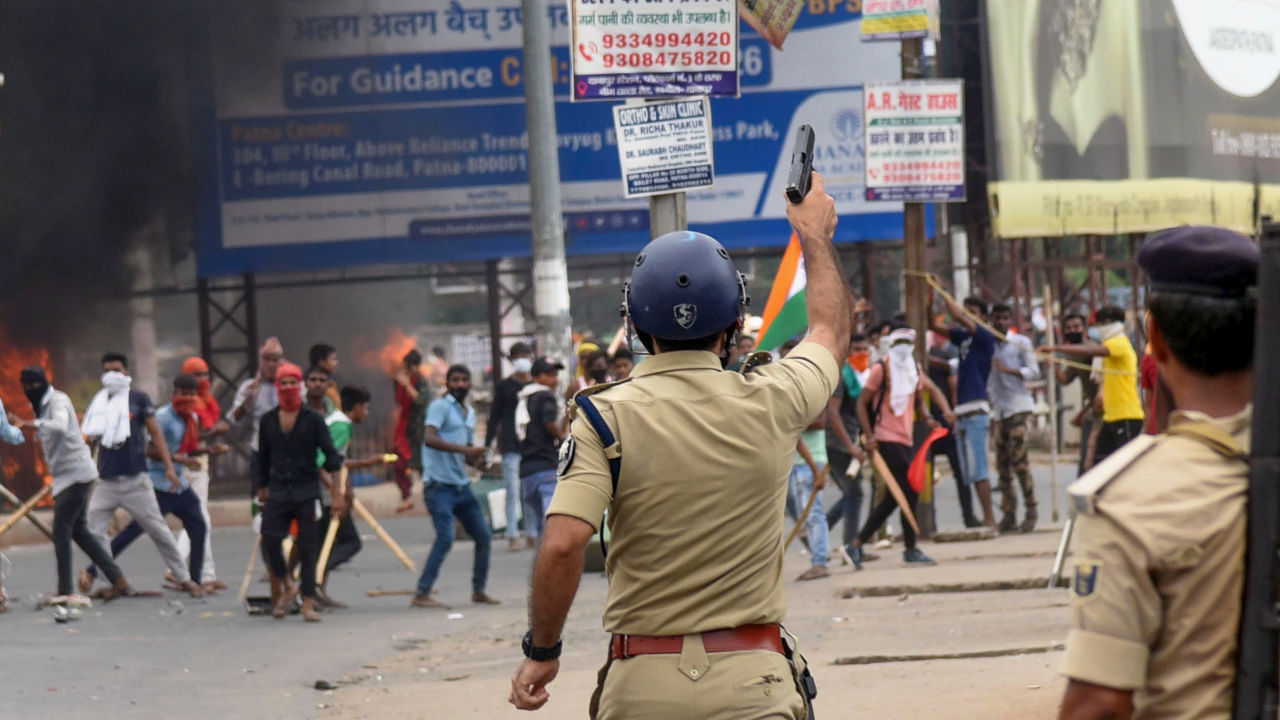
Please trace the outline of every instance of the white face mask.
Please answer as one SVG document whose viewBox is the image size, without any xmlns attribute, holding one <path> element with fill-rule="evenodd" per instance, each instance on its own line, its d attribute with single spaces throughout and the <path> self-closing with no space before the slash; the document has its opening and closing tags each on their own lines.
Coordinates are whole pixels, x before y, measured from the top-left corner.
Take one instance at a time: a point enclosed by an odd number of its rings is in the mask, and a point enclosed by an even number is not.
<svg viewBox="0 0 1280 720">
<path fill-rule="evenodd" d="M 107 371 L 101 377 L 101 381 L 104 388 L 112 395 L 122 391 L 129 390 L 131 386 L 131 378 L 125 374 L 115 371 Z"/>
<path fill-rule="evenodd" d="M 895 363 L 904 364 L 910 361 L 913 351 L 913 345 L 891 345 L 889 352 L 891 358 Z"/>
<path fill-rule="evenodd" d="M 511 361 L 515 373 L 525 374 L 531 372 L 533 361 L 529 358 L 516 358 Z"/>
</svg>

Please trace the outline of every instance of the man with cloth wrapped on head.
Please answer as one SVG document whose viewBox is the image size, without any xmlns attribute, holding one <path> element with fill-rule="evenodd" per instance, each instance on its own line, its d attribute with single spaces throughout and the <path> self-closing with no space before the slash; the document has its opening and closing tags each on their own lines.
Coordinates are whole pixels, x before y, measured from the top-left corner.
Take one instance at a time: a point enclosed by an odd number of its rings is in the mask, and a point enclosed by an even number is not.
<svg viewBox="0 0 1280 720">
<path fill-rule="evenodd" d="M 297 544 L 301 561 L 302 615 L 307 622 L 320 622 L 314 606 L 317 596 L 315 579 L 319 548 L 317 523 L 321 512 L 319 467 L 333 474 L 342 468 L 343 458 L 336 450 L 324 416 L 302 404 L 302 369 L 285 361 L 275 373 L 275 385 L 280 405 L 263 416 L 260 423 L 257 460 L 261 486 L 258 490 L 259 503 L 263 503 L 261 532 L 264 557 L 269 566 L 274 618 L 283 618 L 291 608 L 295 594 L 281 543 L 295 520 L 298 526 Z M 319 453 L 323 453 L 324 465 L 318 466 Z"/>
<path fill-rule="evenodd" d="M 1070 678 L 1059 718 L 1070 720 L 1106 718 L 1226 720 L 1231 714 L 1245 569 L 1252 384 L 1259 249 L 1249 238 L 1224 228 L 1183 226 L 1146 239 L 1136 259 L 1150 280 L 1146 327 L 1160 382 L 1168 391 L 1174 408 L 1164 433 L 1137 436 L 1068 488 L 1076 518 L 1071 610 L 1072 621 L 1062 672 Z"/>
<path fill-rule="evenodd" d="M 603 626 L 613 635 L 590 709 L 591 717 L 606 720 L 645 717 L 704 719 L 809 718 L 816 688 L 793 638 L 779 626 L 786 609 L 782 577 L 784 508 L 793 453 L 802 431 L 823 411 L 835 388 L 839 372 L 836 358 L 847 355 L 850 317 L 849 295 L 832 241 L 837 221 L 834 203 L 815 171 L 810 192 L 786 212 L 801 241 L 807 271 L 809 336 L 784 359 L 743 374 L 724 371 L 728 350 L 742 330 L 745 283 L 722 244 L 705 234 L 679 230 L 654 239 L 637 257 L 631 280 L 624 288 L 624 314 L 651 355 L 623 382 L 597 384 L 577 395 L 570 436 L 561 447 L 558 480 L 532 576 L 529 630 L 522 645 L 526 659 L 513 676 L 509 699 L 517 708 L 535 710 L 549 702 L 548 686 L 558 674 L 562 629 L 582 574 L 585 549 L 607 509 L 611 533 L 606 564 L 610 585 Z"/>
</svg>

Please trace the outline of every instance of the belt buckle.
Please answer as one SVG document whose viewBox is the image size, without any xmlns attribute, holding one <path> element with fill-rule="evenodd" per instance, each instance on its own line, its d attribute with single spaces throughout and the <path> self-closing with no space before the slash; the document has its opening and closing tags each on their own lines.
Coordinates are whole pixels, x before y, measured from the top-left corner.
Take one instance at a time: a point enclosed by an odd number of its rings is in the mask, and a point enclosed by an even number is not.
<svg viewBox="0 0 1280 720">
<path fill-rule="evenodd" d="M 625 633 L 622 637 L 622 659 L 626 659 L 630 657 L 629 648 L 629 640 L 630 636 Z"/>
</svg>

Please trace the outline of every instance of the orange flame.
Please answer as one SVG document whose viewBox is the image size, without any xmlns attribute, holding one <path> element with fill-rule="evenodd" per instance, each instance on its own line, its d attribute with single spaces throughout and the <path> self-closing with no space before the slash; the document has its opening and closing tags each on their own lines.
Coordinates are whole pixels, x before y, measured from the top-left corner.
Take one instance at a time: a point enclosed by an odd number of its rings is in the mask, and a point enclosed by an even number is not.
<svg viewBox="0 0 1280 720">
<path fill-rule="evenodd" d="M 391 329 L 387 341 L 380 349 L 367 351 L 361 354 L 359 363 L 362 367 L 373 369 L 381 369 L 388 377 L 394 377 L 402 366 L 403 357 L 410 351 L 416 348 L 417 342 L 415 337 L 407 335 L 398 329 Z"/>
<path fill-rule="evenodd" d="M 21 346 L 11 341 L 4 327 L 0 324 L 0 397 L 4 402 L 5 410 L 27 419 L 34 418 L 34 413 L 21 387 L 20 373 L 23 368 L 34 365 L 42 367 L 50 379 L 54 378 L 48 349 L 37 346 Z M 20 495 L 31 494 L 42 484 L 48 485 L 53 482 L 41 452 L 32 441 L 31 433 L 27 431 L 27 442 L 19 446 L 0 445 L 0 482 L 12 483 L 10 489 Z M 52 505 L 52 499 L 47 497 L 41 506 Z"/>
</svg>

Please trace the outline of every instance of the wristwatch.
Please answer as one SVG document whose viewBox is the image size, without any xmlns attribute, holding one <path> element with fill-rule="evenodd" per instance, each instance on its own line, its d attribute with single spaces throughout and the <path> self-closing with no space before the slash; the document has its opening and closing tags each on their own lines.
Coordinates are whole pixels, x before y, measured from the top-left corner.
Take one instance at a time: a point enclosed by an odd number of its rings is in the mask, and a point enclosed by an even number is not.
<svg viewBox="0 0 1280 720">
<path fill-rule="evenodd" d="M 532 629 L 524 635 L 522 642 L 522 650 L 526 658 L 539 662 L 544 662 L 556 660 L 560 657 L 562 648 L 562 640 L 558 640 L 554 645 L 548 648 L 538 647 L 533 644 L 532 635 Z"/>
</svg>

